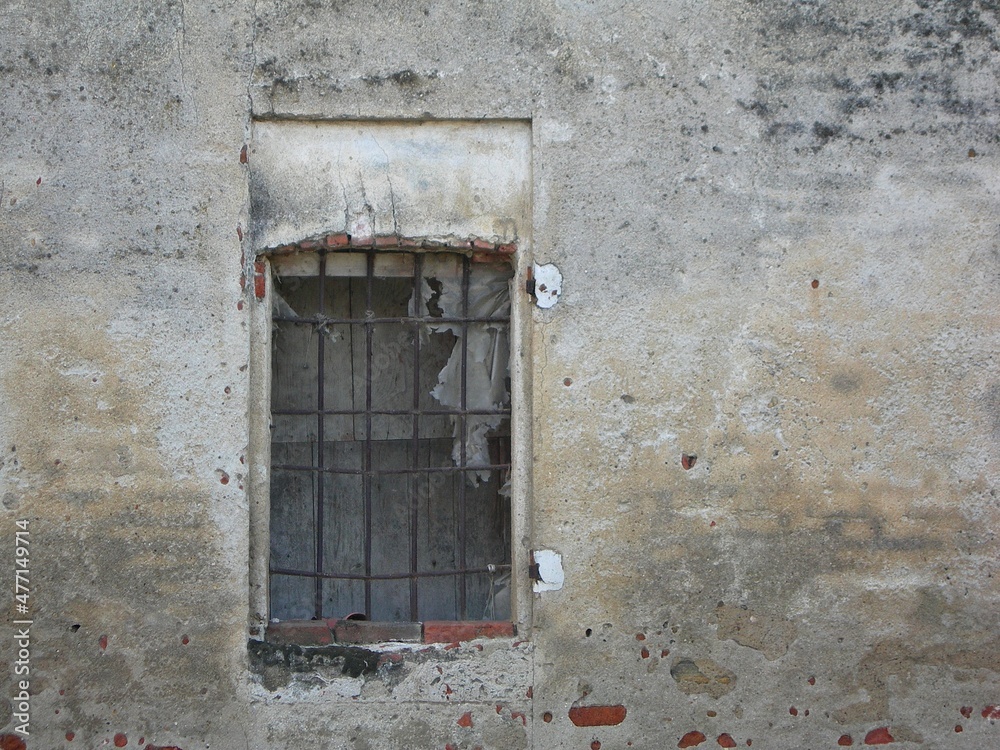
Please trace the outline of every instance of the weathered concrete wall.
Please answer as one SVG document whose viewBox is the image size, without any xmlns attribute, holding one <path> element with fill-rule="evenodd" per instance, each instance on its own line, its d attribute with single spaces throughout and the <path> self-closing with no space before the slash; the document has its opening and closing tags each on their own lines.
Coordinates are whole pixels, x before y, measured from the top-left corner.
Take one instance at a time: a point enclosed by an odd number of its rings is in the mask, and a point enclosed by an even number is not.
<svg viewBox="0 0 1000 750">
<path fill-rule="evenodd" d="M 15 520 L 31 519 L 31 747 L 115 744 L 221 748 L 676 747 L 706 739 L 703 746 L 822 747 L 892 740 L 900 746 L 988 748 L 1000 743 L 1000 665 L 996 653 L 1000 383 L 995 358 L 998 345 L 998 13 L 994 0 L 759 2 L 329 2 L 6 3 L 1 11 L 0 276 L 7 310 L 0 318 L 1 567 L 13 571 Z M 250 503 L 246 494 L 251 294 L 240 285 L 250 217 L 247 165 L 239 159 L 255 119 L 530 119 L 533 185 L 532 261 L 559 266 L 564 293 L 553 309 L 531 313 L 530 546 L 563 554 L 565 587 L 538 595 L 521 645 L 502 640 L 390 659 L 359 675 L 248 669 Z M 12 601 L 3 594 L 0 672 L 5 697 L 14 695 Z M 615 726 L 575 726 L 570 708 L 624 705 L 627 716 Z M 0 701 L 0 732 L 12 732 L 11 705 Z M 621 718 L 611 712 L 572 714 L 581 723 Z"/>
</svg>

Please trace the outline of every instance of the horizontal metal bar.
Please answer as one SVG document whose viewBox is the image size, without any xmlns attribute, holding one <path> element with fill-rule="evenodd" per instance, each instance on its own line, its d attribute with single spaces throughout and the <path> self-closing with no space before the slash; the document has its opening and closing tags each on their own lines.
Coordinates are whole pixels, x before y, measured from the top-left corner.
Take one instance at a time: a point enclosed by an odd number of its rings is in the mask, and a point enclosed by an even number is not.
<svg viewBox="0 0 1000 750">
<path fill-rule="evenodd" d="M 271 467 L 275 470 L 292 471 L 320 471 L 325 473 L 353 475 L 365 475 L 366 473 L 370 476 L 434 473 L 452 473 L 508 469 L 512 466 L 508 463 L 477 466 L 453 467 L 429 467 L 410 469 L 398 469 L 374 470 L 367 472 L 361 469 L 344 469 L 299 465 L 276 464 Z"/>
<path fill-rule="evenodd" d="M 510 321 L 509 317 L 421 317 L 355 318 L 306 317 L 281 315 L 274 315 L 271 320 L 278 322 L 286 322 L 319 325 L 323 324 L 338 325 L 392 324 L 411 323 L 436 324 L 465 323 L 488 323 L 509 325 Z"/>
<path fill-rule="evenodd" d="M 373 574 L 367 576 L 363 574 L 353 574 L 321 573 L 282 568 L 270 568 L 270 573 L 275 574 L 302 577 L 342 580 L 402 580 L 414 578 L 421 578 L 455 576 L 469 574 L 486 574 L 509 570 L 513 568 L 511 564 L 496 564 L 491 567 L 469 568 L 462 570 L 434 571 L 409 573 L 389 574 Z"/>
<path fill-rule="evenodd" d="M 478 409 L 456 410 L 420 410 L 412 409 L 382 410 L 374 409 L 370 411 L 362 410 L 341 410 L 329 409 L 320 411 L 309 409 L 272 409 L 272 415 L 287 416 L 309 416 L 321 414 L 333 416 L 362 416 L 369 413 L 375 416 L 443 416 L 472 415 L 511 415 L 510 407 L 503 409 Z"/>
</svg>

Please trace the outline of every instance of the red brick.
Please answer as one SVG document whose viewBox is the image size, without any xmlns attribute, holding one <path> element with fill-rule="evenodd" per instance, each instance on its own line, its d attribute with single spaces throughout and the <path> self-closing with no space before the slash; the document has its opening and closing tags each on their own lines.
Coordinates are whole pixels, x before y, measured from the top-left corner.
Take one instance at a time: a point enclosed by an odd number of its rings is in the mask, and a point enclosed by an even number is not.
<svg viewBox="0 0 1000 750">
<path fill-rule="evenodd" d="M 889 744 L 895 742 L 887 727 L 879 727 L 868 732 L 864 741 L 866 745 L 876 745 Z"/>
<path fill-rule="evenodd" d="M 514 628 L 512 623 L 504 621 L 425 621 L 423 625 L 423 642 L 428 643 L 450 643 L 467 641 L 480 638 L 512 637 L 514 633 Z"/>
<path fill-rule="evenodd" d="M 736 748 L 737 745 L 734 739 L 727 733 L 723 733 L 716 739 L 717 743 L 720 747 L 727 748 Z"/>
<path fill-rule="evenodd" d="M 4 734 L 0 736 L 0 750 L 26 750 L 27 746 L 25 742 L 19 736 L 12 734 Z"/>
<path fill-rule="evenodd" d="M 838 746 L 853 746 L 853 738 L 847 734 L 843 734 L 838 740 Z"/>
<path fill-rule="evenodd" d="M 360 620 L 345 620 L 337 620 L 333 629 L 337 641 L 344 643 L 374 643 L 390 641 L 421 642 L 421 624 L 416 622 L 375 622 Z"/>
<path fill-rule="evenodd" d="M 264 299 L 266 292 L 266 279 L 265 275 L 266 271 L 265 263 L 262 261 L 255 261 L 254 266 L 254 291 L 257 299 Z"/>
<path fill-rule="evenodd" d="M 512 255 L 516 253 L 517 249 L 517 245 L 514 243 L 508 243 L 497 246 L 497 252 L 501 254 Z"/>
<path fill-rule="evenodd" d="M 315 250 L 319 249 L 324 246 L 324 240 L 303 240 L 298 245 L 299 249 L 304 250 Z"/>
<path fill-rule="evenodd" d="M 470 711 L 462 715 L 457 721 L 457 725 L 464 728 L 469 728 L 473 727 L 472 715 Z"/>
<path fill-rule="evenodd" d="M 125 747 L 128 743 L 127 737 L 124 733 L 119 733 L 114 736 L 114 746 L 120 748 Z"/>
<path fill-rule="evenodd" d="M 331 234 L 326 236 L 325 243 L 327 247 L 347 247 L 350 243 L 350 237 L 345 233 L 339 233 L 337 234 Z"/>
<path fill-rule="evenodd" d="M 282 644 L 294 644 L 306 646 L 316 646 L 329 645 L 333 643 L 333 635 L 327 625 L 320 621 L 287 621 L 268 625 L 266 633 L 266 640 L 271 643 Z"/>
<path fill-rule="evenodd" d="M 381 235 L 374 238 L 374 246 L 377 248 L 395 248 L 399 246 L 399 239 L 394 235 Z"/>
<path fill-rule="evenodd" d="M 478 250 L 482 250 L 493 251 L 497 248 L 495 243 L 480 239 L 472 239 L 472 245 L 473 249 Z"/>
<path fill-rule="evenodd" d="M 681 738 L 677 745 L 678 748 L 687 748 L 694 747 L 701 744 L 706 741 L 706 736 L 700 731 L 695 730 L 687 733 Z"/>
<path fill-rule="evenodd" d="M 627 711 L 623 705 L 604 705 L 602 706 L 594 706 L 574 707 L 569 710 L 569 718 L 574 725 L 579 727 L 592 726 L 613 726 L 622 723 L 626 717 Z"/>
</svg>

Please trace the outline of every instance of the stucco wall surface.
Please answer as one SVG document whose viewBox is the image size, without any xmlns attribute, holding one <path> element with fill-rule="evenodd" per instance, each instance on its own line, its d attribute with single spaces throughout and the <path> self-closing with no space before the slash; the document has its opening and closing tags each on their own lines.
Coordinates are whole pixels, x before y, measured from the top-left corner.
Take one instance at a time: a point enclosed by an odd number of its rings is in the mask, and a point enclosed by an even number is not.
<svg viewBox="0 0 1000 750">
<path fill-rule="evenodd" d="M 31 531 L 31 747 L 276 748 L 819 748 L 869 744 L 985 750 L 1000 745 L 1000 659 L 997 655 L 1000 397 L 1000 293 L 998 4 L 992 0 L 804 0 L 444 2 L 273 0 L 249 2 L 9 2 L 0 7 L 0 283 L 0 568 L 9 571 L 0 601 L 0 734 L 14 732 L 14 522 L 28 518 Z M 562 554 L 564 586 L 535 595 L 518 638 L 374 655 L 371 669 L 263 667 L 248 655 L 252 502 L 254 384 L 249 380 L 254 289 L 245 282 L 254 247 L 249 180 L 255 124 L 304 126 L 320 120 L 507 120 L 530 123 L 531 227 L 517 266 L 554 263 L 564 278 L 559 302 L 526 320 L 530 428 L 523 546 Z M 351 231 L 342 196 L 332 197 L 329 230 Z M 414 226 L 422 226 L 419 202 L 406 206 Z"/>
</svg>

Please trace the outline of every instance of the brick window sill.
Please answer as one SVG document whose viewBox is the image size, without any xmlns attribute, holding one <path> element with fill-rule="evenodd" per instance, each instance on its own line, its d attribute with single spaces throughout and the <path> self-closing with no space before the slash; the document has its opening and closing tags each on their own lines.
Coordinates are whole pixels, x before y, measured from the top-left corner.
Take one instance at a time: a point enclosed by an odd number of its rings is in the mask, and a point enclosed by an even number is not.
<svg viewBox="0 0 1000 750">
<path fill-rule="evenodd" d="M 369 645 L 389 642 L 423 644 L 456 644 L 481 638 L 510 638 L 516 634 L 514 623 L 506 621 L 435 621 L 413 622 L 379 622 L 339 619 L 305 620 L 277 622 L 268 625 L 265 638 L 267 642 L 276 645 L 325 646 L 338 644 Z"/>
</svg>

